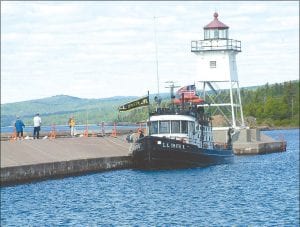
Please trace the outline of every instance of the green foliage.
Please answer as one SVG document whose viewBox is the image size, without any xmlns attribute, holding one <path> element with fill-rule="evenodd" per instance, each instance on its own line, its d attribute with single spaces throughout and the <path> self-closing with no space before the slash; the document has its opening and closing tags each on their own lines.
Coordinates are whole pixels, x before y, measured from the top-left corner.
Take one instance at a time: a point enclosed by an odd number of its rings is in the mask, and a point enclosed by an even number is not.
<svg viewBox="0 0 300 227">
<path fill-rule="evenodd" d="M 120 113 L 118 111 L 118 106 L 125 104 L 127 102 L 135 100 L 138 97 L 115 97 L 103 99 L 83 99 L 62 95 L 53 97 L 16 103 L 5 104 L 1 104 L 1 126 L 12 126 L 17 114 L 21 117 L 26 125 L 32 125 L 32 120 L 35 113 L 39 112 L 41 116 L 44 125 L 66 125 L 70 116 L 74 116 L 77 124 L 97 124 L 103 122 L 127 122 L 134 123 L 146 121 L 148 117 L 148 107 L 143 107 Z M 241 88 L 241 95 L 245 117 L 253 117 L 258 125 L 295 127 L 299 127 L 299 81 L 291 81 L 279 84 L 267 85 L 251 88 Z M 225 91 L 222 98 L 224 100 L 229 100 L 229 92 Z M 161 94 L 166 99 L 170 98 L 168 94 Z M 168 105 L 168 102 L 162 102 L 162 107 Z M 155 106 L 149 106 L 150 111 L 154 110 Z M 215 111 L 212 107 L 210 111 L 213 115 Z M 153 96 L 150 95 L 151 104 L 153 102 Z"/>
<path fill-rule="evenodd" d="M 135 97 L 115 97 L 103 99 L 82 99 L 74 97 L 62 95 L 41 99 L 22 102 L 6 104 L 1 104 L 1 126 L 8 126 L 13 125 L 17 115 L 20 116 L 26 125 L 31 125 L 33 124 L 32 120 L 35 114 L 39 113 L 42 119 L 42 123 L 45 125 L 50 125 L 54 124 L 59 125 L 66 125 L 70 116 L 74 115 L 77 124 L 95 124 L 103 121 L 106 122 L 115 121 L 117 118 L 117 107 L 125 102 L 137 98 Z"/>
<path fill-rule="evenodd" d="M 243 103 L 244 115 L 247 116 L 251 116 L 256 118 L 258 124 L 262 125 L 271 126 L 299 127 L 299 81 L 290 81 L 286 82 L 278 84 L 278 83 L 271 85 L 267 84 L 258 88 L 254 90 L 248 90 L 244 88 L 241 93 Z"/>
</svg>

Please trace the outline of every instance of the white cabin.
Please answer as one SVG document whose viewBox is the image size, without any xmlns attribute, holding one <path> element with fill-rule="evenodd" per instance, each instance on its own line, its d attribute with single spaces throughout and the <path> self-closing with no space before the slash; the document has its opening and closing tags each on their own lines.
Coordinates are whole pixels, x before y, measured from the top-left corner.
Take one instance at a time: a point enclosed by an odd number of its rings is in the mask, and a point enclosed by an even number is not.
<svg viewBox="0 0 300 227">
<path fill-rule="evenodd" d="M 154 115 L 150 117 L 150 121 L 148 123 L 148 135 L 160 137 L 164 137 L 172 139 L 180 140 L 186 143 L 190 143 L 191 144 L 196 145 L 200 148 L 213 148 L 213 143 L 212 130 L 211 126 L 200 125 L 195 117 L 187 115 L 171 114 L 173 115 Z"/>
</svg>

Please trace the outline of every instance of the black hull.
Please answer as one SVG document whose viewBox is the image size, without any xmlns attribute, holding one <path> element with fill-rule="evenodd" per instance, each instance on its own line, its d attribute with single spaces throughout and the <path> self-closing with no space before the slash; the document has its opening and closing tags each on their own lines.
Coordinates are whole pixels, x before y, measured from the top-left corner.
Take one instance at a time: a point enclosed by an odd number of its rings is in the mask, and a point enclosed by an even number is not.
<svg viewBox="0 0 300 227">
<path fill-rule="evenodd" d="M 188 144 L 177 140 L 157 137 L 148 136 L 138 140 L 134 145 L 132 154 L 133 160 L 134 168 L 141 169 L 175 169 L 179 168 L 202 167 L 227 163 L 231 163 L 233 160 L 233 151 L 231 150 L 205 149 L 201 149 L 194 145 Z"/>
</svg>

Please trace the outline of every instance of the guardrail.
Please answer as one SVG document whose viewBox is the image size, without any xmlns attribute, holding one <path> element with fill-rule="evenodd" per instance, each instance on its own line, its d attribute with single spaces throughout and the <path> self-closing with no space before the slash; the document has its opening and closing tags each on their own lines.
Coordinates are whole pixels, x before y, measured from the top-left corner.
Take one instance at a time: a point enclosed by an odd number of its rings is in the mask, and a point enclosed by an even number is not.
<svg viewBox="0 0 300 227">
<path fill-rule="evenodd" d="M 239 52 L 241 52 L 241 41 L 230 39 L 210 39 L 208 40 L 201 40 L 191 41 L 191 52 L 214 51 L 217 50 L 231 50 Z"/>
</svg>

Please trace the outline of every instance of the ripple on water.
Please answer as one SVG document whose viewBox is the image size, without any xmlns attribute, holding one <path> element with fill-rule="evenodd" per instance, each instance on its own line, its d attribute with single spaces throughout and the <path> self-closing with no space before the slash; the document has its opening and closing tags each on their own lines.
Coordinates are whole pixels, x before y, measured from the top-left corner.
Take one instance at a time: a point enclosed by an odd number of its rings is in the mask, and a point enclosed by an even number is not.
<svg viewBox="0 0 300 227">
<path fill-rule="evenodd" d="M 79 226 L 107 225 L 122 226 L 134 225 L 151 226 L 230 226 L 234 225 L 273 226 L 299 226 L 299 133 L 297 129 L 265 132 L 273 137 L 283 134 L 288 143 L 287 152 L 253 156 L 237 156 L 233 164 L 180 170 L 148 171 L 121 170 L 55 180 L 46 181 L 30 184 L 1 188 L 1 226 L 42 226 L 46 225 Z"/>
</svg>

